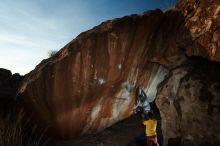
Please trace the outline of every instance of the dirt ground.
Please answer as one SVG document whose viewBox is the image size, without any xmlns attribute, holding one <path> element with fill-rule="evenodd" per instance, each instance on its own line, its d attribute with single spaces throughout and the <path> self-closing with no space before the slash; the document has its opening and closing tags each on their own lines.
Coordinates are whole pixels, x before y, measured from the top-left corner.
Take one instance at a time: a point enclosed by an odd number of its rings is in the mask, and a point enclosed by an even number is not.
<svg viewBox="0 0 220 146">
<path fill-rule="evenodd" d="M 62 141 L 53 140 L 48 143 L 47 146 L 133 146 L 146 145 L 145 142 L 146 141 L 142 138 L 145 138 L 144 133 L 144 128 L 141 124 L 140 116 L 134 115 L 129 118 L 122 121 L 100 132 L 95 134 L 91 134 L 80 137 L 74 140 Z"/>
</svg>

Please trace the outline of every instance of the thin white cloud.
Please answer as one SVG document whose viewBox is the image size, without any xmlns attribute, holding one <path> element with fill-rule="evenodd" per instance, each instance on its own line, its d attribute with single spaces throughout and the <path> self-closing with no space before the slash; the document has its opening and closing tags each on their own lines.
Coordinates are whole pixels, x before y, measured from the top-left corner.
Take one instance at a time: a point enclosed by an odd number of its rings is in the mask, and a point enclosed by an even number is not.
<svg viewBox="0 0 220 146">
<path fill-rule="evenodd" d="M 89 29 L 96 25 L 102 21 L 111 18 L 115 17 L 109 9 L 103 12 L 107 14 L 106 17 L 101 16 L 103 6 L 105 6 L 106 2 L 110 2 L 110 0 L 103 0 L 93 1 L 91 6 L 91 0 L 1 0 L 0 7 L 0 50 L 1 54 L 0 61 L 0 67 L 6 68 L 12 70 L 13 73 L 18 72 L 22 74 L 28 73 L 32 69 L 43 59 L 47 58 L 47 54 L 49 50 L 57 50 L 61 48 L 75 37 L 80 33 Z"/>
<path fill-rule="evenodd" d="M 39 1 L 21 0 L 4 0 L 0 4 L 0 50 L 1 54 L 0 63 L 0 67 L 3 67 L 12 70 L 13 73 L 18 72 L 24 74 L 28 72 L 36 66 L 43 59 L 47 58 L 47 54 L 49 50 L 58 50 L 61 48 L 81 32 L 86 30 L 90 28 L 96 23 L 87 7 L 89 4 L 83 3 L 79 0 L 75 1 L 55 1 L 61 3 L 53 6 L 49 6 L 55 3 L 52 0 L 45 1 L 37 0 Z"/>
<path fill-rule="evenodd" d="M 0 34 L 0 46 L 2 46 L 6 44 L 24 44 L 29 43 L 29 39 L 28 38 L 24 36 L 20 36 L 7 34 Z"/>
</svg>

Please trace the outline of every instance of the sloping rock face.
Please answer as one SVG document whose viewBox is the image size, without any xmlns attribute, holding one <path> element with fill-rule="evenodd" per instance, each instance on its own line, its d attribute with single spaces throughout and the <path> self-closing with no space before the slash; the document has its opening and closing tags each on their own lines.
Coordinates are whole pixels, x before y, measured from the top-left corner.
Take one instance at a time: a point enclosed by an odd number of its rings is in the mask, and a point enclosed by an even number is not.
<svg viewBox="0 0 220 146">
<path fill-rule="evenodd" d="M 220 73 L 218 69 L 214 69 L 220 65 L 208 61 L 219 61 L 219 40 L 217 29 L 213 28 L 219 26 L 218 8 L 219 2 L 215 0 L 212 4 L 207 1 L 180 1 L 176 8 L 164 13 L 159 10 L 150 11 L 141 15 L 133 15 L 104 22 L 100 25 L 88 31 L 81 34 L 63 48 L 53 57 L 43 61 L 31 72 L 26 77 L 20 89 L 19 99 L 28 111 L 32 113 L 37 123 L 48 130 L 51 135 L 67 138 L 78 136 L 87 133 L 98 131 L 110 126 L 116 122 L 130 116 L 135 103 L 135 96 L 136 87 L 140 85 L 144 88 L 151 101 L 156 97 L 156 102 L 161 113 L 165 145 L 169 144 L 187 145 L 187 142 L 192 145 L 196 143 L 207 144 L 203 137 L 210 137 L 215 134 L 215 142 L 219 140 L 218 136 L 220 127 L 218 125 L 219 114 L 215 114 L 219 95 L 219 80 L 216 76 Z M 209 60 L 191 59 L 187 56 L 201 56 Z M 214 131 L 206 132 L 211 122 L 216 129 Z M 199 8 L 202 9 L 198 21 L 194 21 L 197 12 Z M 214 22 L 209 28 L 205 18 L 209 18 Z M 201 130 L 196 134 L 198 128 L 195 124 L 201 124 Z M 195 139 L 201 133 L 201 138 Z M 204 7 L 206 3 L 210 9 Z M 210 46 L 214 47 L 215 52 Z M 213 77 L 209 80 L 209 76 Z M 203 130 L 202 126 L 206 126 Z M 200 65 L 200 62 L 205 63 Z"/>
<path fill-rule="evenodd" d="M 156 95 L 156 87 L 164 78 L 168 72 L 166 68 L 157 63 L 163 63 L 170 67 L 174 67 L 185 60 L 183 53 L 175 44 L 179 29 L 179 25 L 183 24 L 183 19 L 178 12 L 164 14 L 159 10 L 151 11 L 139 16 L 135 15 L 125 17 L 105 22 L 89 31 L 82 33 L 75 39 L 58 52 L 56 56 L 43 61 L 27 76 L 20 90 L 20 99 L 22 99 L 26 108 L 33 112 L 36 118 L 37 122 L 45 127 L 49 126 L 52 133 L 64 138 L 72 137 L 87 133 L 101 130 L 131 115 L 135 102 L 136 87 L 140 85 L 144 87 L 149 97 L 153 100 Z M 172 17 L 176 17 L 176 21 L 171 21 Z M 170 37 L 165 37 L 169 31 Z"/>
</svg>

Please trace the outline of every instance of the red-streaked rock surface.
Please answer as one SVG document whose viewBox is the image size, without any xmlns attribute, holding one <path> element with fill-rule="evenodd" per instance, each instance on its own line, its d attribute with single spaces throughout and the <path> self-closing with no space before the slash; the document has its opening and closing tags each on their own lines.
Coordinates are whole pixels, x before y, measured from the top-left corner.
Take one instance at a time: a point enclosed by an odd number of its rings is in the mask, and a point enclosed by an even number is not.
<svg viewBox="0 0 220 146">
<path fill-rule="evenodd" d="M 152 62 L 157 61 L 170 66 L 175 66 L 173 60 L 180 61 L 184 60 L 184 56 L 177 56 L 181 52 L 175 45 L 170 48 L 171 44 L 175 42 L 176 31 L 171 31 L 173 37 L 164 37 L 167 33 L 162 31 L 161 25 L 167 25 L 172 30 L 175 28 L 177 23 L 181 23 L 181 19 L 168 25 L 164 22 L 171 20 L 170 16 L 165 15 L 159 10 L 155 10 L 144 14 L 140 16 L 134 15 L 121 18 L 105 22 L 89 31 L 82 33 L 78 37 L 68 44 L 53 57 L 43 61 L 27 76 L 21 88 L 20 93 L 24 100 L 24 105 L 33 112 L 35 117 L 39 117 L 37 122 L 43 124 L 45 127 L 50 126 L 51 131 L 55 134 L 64 138 L 72 137 L 91 132 L 98 131 L 110 126 L 116 122 L 125 118 L 131 115 L 135 100 L 136 86 L 141 85 L 147 90 L 150 97 L 153 98 L 156 94 L 156 87 L 168 72 L 164 67 Z M 154 35 L 160 30 L 161 36 Z M 168 43 L 166 46 L 163 45 L 164 41 Z M 154 77 L 159 75 L 159 79 Z M 173 50 L 169 53 L 168 49 Z"/>
<path fill-rule="evenodd" d="M 219 1 L 214 1 L 210 3 L 206 0 L 204 1 L 180 1 L 176 8 L 164 13 L 159 10 L 150 11 L 140 15 L 132 15 L 117 19 L 107 21 L 96 27 L 88 31 L 81 34 L 63 48 L 53 57 L 43 61 L 31 72 L 27 75 L 20 89 L 19 94 L 25 108 L 29 110 L 38 124 L 45 128 L 48 128 L 49 133 L 64 138 L 68 138 L 78 136 L 84 134 L 98 131 L 110 126 L 116 122 L 130 116 L 135 103 L 135 92 L 138 85 L 143 86 L 149 97 L 152 101 L 158 95 L 157 103 L 161 113 L 165 144 L 168 144 L 168 140 L 172 140 L 183 141 L 196 136 L 192 131 L 188 135 L 184 129 L 190 127 L 186 122 L 193 122 L 194 118 L 190 112 L 196 111 L 199 116 L 203 111 L 199 96 L 204 93 L 196 87 L 189 90 L 190 94 L 196 92 L 194 100 L 199 109 L 193 111 L 194 105 L 189 103 L 191 96 L 187 96 L 189 88 L 185 88 L 185 84 L 189 84 L 193 86 L 197 85 L 198 80 L 202 80 L 203 75 L 194 81 L 188 80 L 184 84 L 183 81 L 187 76 L 195 76 L 188 67 L 194 67 L 194 61 L 192 61 L 186 56 L 201 56 L 212 61 L 219 61 L 219 44 L 220 40 L 218 31 L 219 25 L 218 9 Z M 209 119 L 208 112 L 200 117 L 206 118 L 205 123 L 209 123 Z M 186 98 L 185 102 L 176 102 L 176 100 L 181 100 L 182 96 Z M 206 86 L 206 82 L 200 82 L 199 87 Z M 207 88 L 211 90 L 215 87 L 210 83 Z M 216 75 L 220 72 L 217 69 L 216 74 L 207 72 L 208 75 Z M 207 106 L 213 101 L 209 100 L 203 104 Z M 216 89 L 215 95 L 217 100 L 219 96 Z M 206 66 L 201 69 L 213 69 Z M 204 3 L 211 8 L 205 8 Z M 213 133 L 205 135 L 205 132 L 203 136 L 209 136 Z M 217 124 L 215 119 L 212 124 Z M 183 123 L 178 119 L 183 119 Z M 159 88 L 160 92 L 156 93 Z M 199 73 L 195 69 L 194 72 Z"/>
</svg>

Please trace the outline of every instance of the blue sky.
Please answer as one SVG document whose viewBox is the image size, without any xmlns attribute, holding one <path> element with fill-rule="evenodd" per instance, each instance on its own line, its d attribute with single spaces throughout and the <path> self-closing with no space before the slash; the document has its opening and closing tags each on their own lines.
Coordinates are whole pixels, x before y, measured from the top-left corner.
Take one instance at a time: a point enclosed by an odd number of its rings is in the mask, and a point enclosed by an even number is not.
<svg viewBox="0 0 220 146">
<path fill-rule="evenodd" d="M 10 70 L 15 73 L 25 74 L 34 69 L 36 65 L 40 63 L 40 61 L 48 57 L 49 50 L 58 50 L 82 32 L 88 30 L 106 20 L 132 14 L 139 14 L 145 11 L 157 8 L 164 9 L 169 6 L 170 2 L 176 0 L 1 0 L 0 7 L 0 68 L 5 68 Z"/>
</svg>

